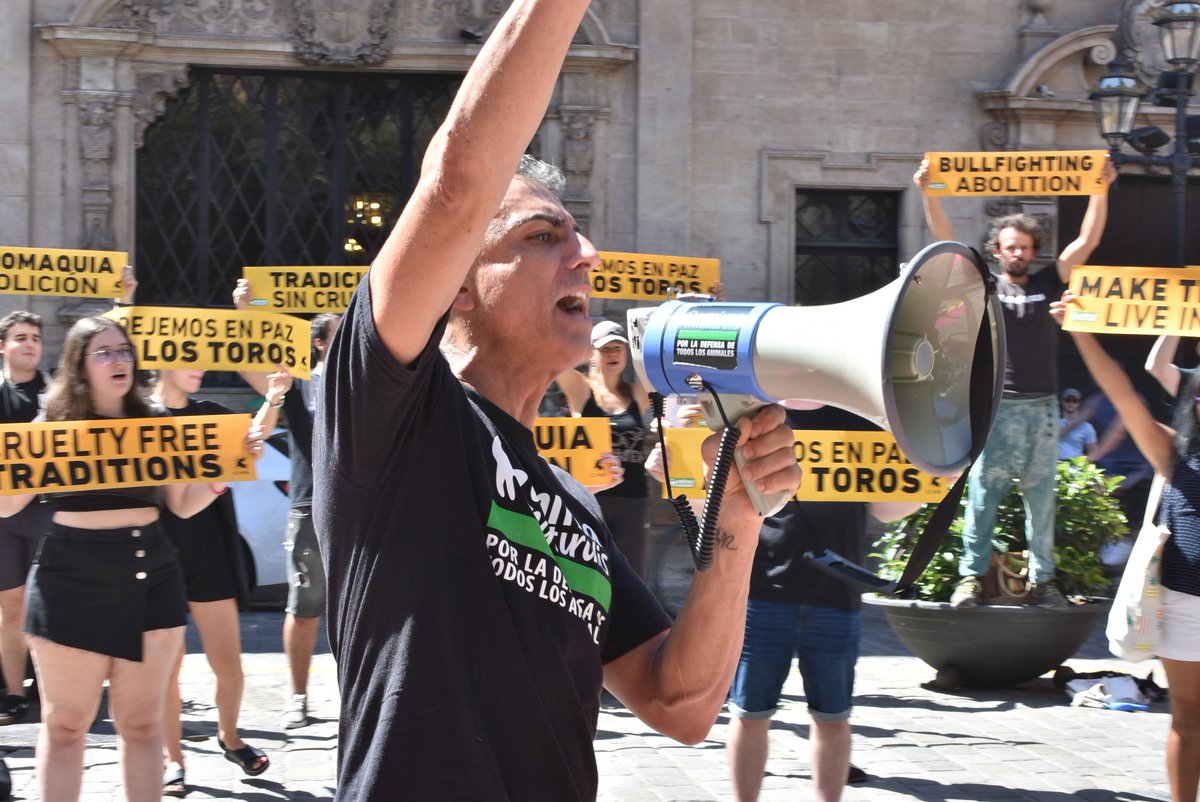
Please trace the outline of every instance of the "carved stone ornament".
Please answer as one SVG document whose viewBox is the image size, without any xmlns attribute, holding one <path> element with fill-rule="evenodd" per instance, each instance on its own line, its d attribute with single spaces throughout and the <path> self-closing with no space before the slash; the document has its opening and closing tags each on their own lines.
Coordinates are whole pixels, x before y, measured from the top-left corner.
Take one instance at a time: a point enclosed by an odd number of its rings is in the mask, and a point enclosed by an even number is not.
<svg viewBox="0 0 1200 802">
<path fill-rule="evenodd" d="M 1170 68 L 1163 55 L 1159 41 L 1159 33 L 1152 21 L 1154 13 L 1164 5 L 1164 0 L 1125 0 L 1121 11 L 1118 29 L 1114 37 L 1118 51 L 1134 69 L 1139 79 L 1145 84 L 1152 86 L 1156 84 L 1160 73 Z"/>
<path fill-rule="evenodd" d="M 186 66 L 178 65 L 158 65 L 158 69 L 139 72 L 136 77 L 136 89 L 132 105 L 132 111 L 135 118 L 135 147 L 139 148 L 143 145 L 145 129 L 164 113 L 167 100 L 176 96 L 188 83 L 188 70 Z"/>
<path fill-rule="evenodd" d="M 80 151 L 83 174 L 82 184 L 84 227 L 82 247 L 92 249 L 110 249 L 115 241 L 111 220 L 112 198 L 113 127 L 115 99 L 111 97 L 81 98 L 79 105 L 79 129 Z"/>
<path fill-rule="evenodd" d="M 167 33 L 198 33 L 243 35 L 248 34 L 270 34 L 274 28 L 273 22 L 278 4 L 268 0 L 122 0 L 100 22 L 100 27 L 116 27 Z"/>
<path fill-rule="evenodd" d="M 372 66 L 383 62 L 391 52 L 391 29 L 398 0 L 295 0 L 296 19 L 292 30 L 296 56 L 302 63 L 318 66 Z"/>
</svg>

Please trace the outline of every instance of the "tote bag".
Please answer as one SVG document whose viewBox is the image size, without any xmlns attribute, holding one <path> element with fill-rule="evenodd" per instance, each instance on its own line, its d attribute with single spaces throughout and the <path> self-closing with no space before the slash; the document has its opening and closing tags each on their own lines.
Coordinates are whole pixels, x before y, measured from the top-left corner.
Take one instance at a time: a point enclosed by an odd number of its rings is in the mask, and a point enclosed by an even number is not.
<svg viewBox="0 0 1200 802">
<path fill-rule="evenodd" d="M 1163 624 L 1161 604 L 1160 570 L 1163 547 L 1170 534 L 1166 527 L 1156 524 L 1155 519 L 1165 480 L 1163 476 L 1156 474 L 1149 496 L 1145 518 L 1127 562 L 1109 613 L 1106 630 L 1110 651 L 1113 655 L 1131 662 L 1138 662 L 1154 656 L 1161 642 Z"/>
</svg>

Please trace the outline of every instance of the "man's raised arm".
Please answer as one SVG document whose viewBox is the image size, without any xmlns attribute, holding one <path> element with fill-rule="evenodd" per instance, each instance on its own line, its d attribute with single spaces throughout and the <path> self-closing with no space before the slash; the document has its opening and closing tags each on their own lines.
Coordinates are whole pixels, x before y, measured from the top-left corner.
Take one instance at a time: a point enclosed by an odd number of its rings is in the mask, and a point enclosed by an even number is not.
<svg viewBox="0 0 1200 802">
<path fill-rule="evenodd" d="M 1106 160 L 1103 175 L 1104 185 L 1103 192 L 1090 196 L 1078 237 L 1064 248 L 1058 258 L 1057 267 L 1060 278 L 1064 283 L 1069 283 L 1073 268 L 1087 261 L 1101 240 L 1106 224 L 1108 208 L 1108 191 L 1118 174 L 1111 160 Z"/>
<path fill-rule="evenodd" d="M 954 236 L 951 224 L 943 208 L 939 197 L 929 195 L 927 191 L 929 178 L 929 165 L 927 160 L 923 160 L 913 178 L 915 184 L 922 190 L 923 204 L 926 221 L 930 228 L 935 241 L 953 240 Z"/>
<path fill-rule="evenodd" d="M 424 158 L 421 175 L 412 196 L 368 273 L 374 323 L 386 347 L 404 364 L 412 362 L 423 348 L 439 318 L 447 311 L 480 250 L 488 223 L 499 208 L 521 157 L 543 119 L 566 52 L 588 6 L 588 0 L 515 0 L 489 37 L 463 81 L 447 117 L 434 136 Z"/>
</svg>

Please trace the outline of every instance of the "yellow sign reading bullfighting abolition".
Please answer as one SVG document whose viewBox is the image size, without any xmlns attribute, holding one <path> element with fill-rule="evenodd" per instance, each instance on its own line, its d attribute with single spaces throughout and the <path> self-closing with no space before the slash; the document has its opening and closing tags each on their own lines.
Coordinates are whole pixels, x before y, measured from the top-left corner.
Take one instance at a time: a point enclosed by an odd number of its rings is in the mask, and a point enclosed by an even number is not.
<svg viewBox="0 0 1200 802">
<path fill-rule="evenodd" d="M 929 179 L 926 191 L 928 195 L 959 196 L 1003 195 L 1010 196 L 1051 195 L 1088 195 L 1102 193 L 1105 187 L 1103 176 L 1106 154 L 1103 150 L 1082 151 L 937 152 L 925 153 L 929 168 Z"/>
<path fill-rule="evenodd" d="M 802 471 L 801 481 L 794 498 L 803 501 L 880 501 L 897 500 L 925 502 L 937 502 L 949 491 L 952 481 L 923 473 L 909 462 L 890 433 L 879 431 L 823 431 L 795 430 L 795 454 Z M 689 498 L 704 499 L 703 468 L 700 445 L 713 432 L 700 428 L 667 428 L 665 434 L 667 443 L 672 495 L 682 494 Z"/>
<path fill-rule="evenodd" d="M 105 315 L 122 324 L 137 350 L 139 369 L 191 369 L 272 372 L 281 364 L 295 378 L 307 379 L 311 376 L 310 353 L 310 327 L 307 321 L 291 316 L 269 312 L 145 306 L 116 308 Z"/>
<path fill-rule="evenodd" d="M 242 274 L 250 283 L 250 306 L 279 312 L 302 313 L 344 312 L 359 281 L 368 270 L 368 266 L 325 267 L 245 266 Z"/>
<path fill-rule="evenodd" d="M 1196 336 L 1200 331 L 1200 267 L 1172 268 L 1081 266 L 1072 271 L 1070 287 L 1078 299 L 1066 308 L 1064 329 L 1100 333 L 1110 333 Z"/>
<path fill-rule="evenodd" d="M 593 296 L 656 302 L 667 301 L 668 292 L 673 290 L 683 293 L 711 293 L 720 280 L 720 259 L 700 258 L 600 251 L 601 264 L 591 274 Z"/>
<path fill-rule="evenodd" d="M 612 450 L 611 422 L 608 418 L 588 417 L 575 418 L 557 417 L 538 417 L 535 422 L 534 433 L 535 443 L 541 455 L 551 463 L 566 471 L 585 486 L 596 486 L 608 484 L 610 476 L 608 470 L 600 465 L 601 455 Z"/>
<path fill-rule="evenodd" d="M 221 415 L 29 423 L 0 425 L 0 495 L 190 482 L 224 482 L 256 479 L 254 460 L 246 451 L 245 442 L 250 422 L 248 415 L 227 414 Z"/>
<path fill-rule="evenodd" d="M 127 252 L 13 247 L 0 246 L 0 293 L 83 297 L 116 298 L 122 296 L 121 273 L 128 260 Z"/>
</svg>

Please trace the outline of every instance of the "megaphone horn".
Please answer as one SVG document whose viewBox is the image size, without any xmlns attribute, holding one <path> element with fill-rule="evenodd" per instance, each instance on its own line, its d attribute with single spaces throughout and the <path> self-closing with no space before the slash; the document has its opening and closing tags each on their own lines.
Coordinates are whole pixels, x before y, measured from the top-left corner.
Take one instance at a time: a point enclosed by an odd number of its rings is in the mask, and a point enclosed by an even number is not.
<svg viewBox="0 0 1200 802">
<path fill-rule="evenodd" d="M 923 249 L 891 284 L 860 298 L 842 303 L 808 307 L 788 307 L 779 304 L 669 301 L 657 307 L 632 309 L 627 313 L 634 368 L 649 392 L 690 395 L 698 379 L 719 395 L 731 422 L 766 404 L 789 399 L 816 401 L 849 410 L 891 432 L 908 460 L 928 474 L 946 476 L 958 474 L 975 457 L 972 416 L 986 415 L 982 431 L 989 432 L 1001 398 L 1005 344 L 1002 318 L 991 275 L 977 253 L 959 242 L 937 242 Z M 990 338 L 991 364 L 986 376 L 971 378 L 980 337 Z M 756 510 L 765 515 L 779 510 L 788 498 L 756 499 Z M 709 424 L 719 430 L 721 418 L 702 394 Z"/>
</svg>

